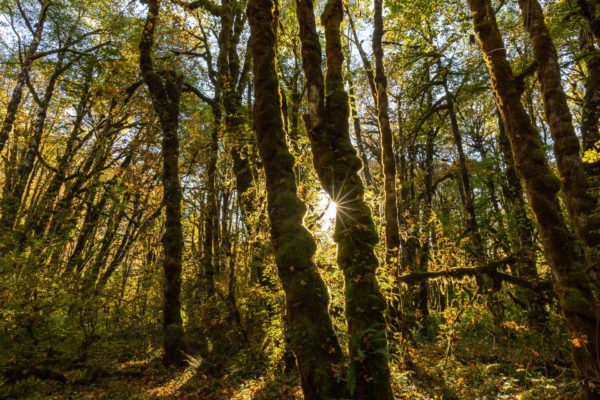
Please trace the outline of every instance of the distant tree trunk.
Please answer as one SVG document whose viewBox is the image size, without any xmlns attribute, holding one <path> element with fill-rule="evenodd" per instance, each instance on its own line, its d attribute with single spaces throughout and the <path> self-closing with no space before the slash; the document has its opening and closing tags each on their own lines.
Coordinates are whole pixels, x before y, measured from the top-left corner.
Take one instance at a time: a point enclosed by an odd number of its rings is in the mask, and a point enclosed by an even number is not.
<svg viewBox="0 0 600 400">
<path fill-rule="evenodd" d="M 384 53 L 382 43 L 384 33 L 383 22 L 383 0 L 374 0 L 374 20 L 373 43 L 373 52 L 375 59 L 375 81 L 377 97 L 377 118 L 379 127 L 384 179 L 384 200 L 386 264 L 397 264 L 400 245 L 400 236 L 398 218 L 398 203 L 396 187 L 396 161 L 394 149 L 394 142 L 389 117 L 389 104 L 387 92 L 387 81 L 383 61 Z"/>
<path fill-rule="evenodd" d="M 338 245 L 337 261 L 345 276 L 346 315 L 350 339 L 351 379 L 349 383 L 351 391 L 356 399 L 392 399 L 388 361 L 385 313 L 386 304 L 377 282 L 376 273 L 378 261 L 374 253 L 374 247 L 378 240 L 370 209 L 364 200 L 364 186 L 358 174 L 361 167 L 361 162 L 352 146 L 349 135 L 349 100 L 344 88 L 342 69 L 344 63 L 342 49 L 340 27 L 343 16 L 343 6 L 340 0 L 329 0 L 321 18 L 325 30 L 327 71 L 325 87 L 321 67 L 321 51 L 312 2 L 307 0 L 297 0 L 296 5 L 302 46 L 303 66 L 305 72 L 309 113 L 305 117 L 312 149 L 314 166 L 323 187 L 337 206 L 336 222 L 334 239 Z"/>
<path fill-rule="evenodd" d="M 467 216 L 467 229 L 471 237 L 472 243 L 471 251 L 480 264 L 483 264 L 485 259 L 485 252 L 483 240 L 477 220 L 473 193 L 463 142 L 462 136 L 458 122 L 457 111 L 453 94 L 449 91 L 446 79 L 444 76 L 444 88 L 454 142 L 458 156 L 460 178 L 462 189 L 465 209 Z"/>
<path fill-rule="evenodd" d="M 282 116 L 280 92 L 275 66 L 276 42 L 276 26 L 273 13 L 277 6 L 270 0 L 249 0 L 247 12 L 251 29 L 251 47 L 255 82 L 254 127 L 265 172 L 271 233 L 279 275 L 286 295 L 288 333 L 291 345 L 297 359 L 304 395 L 307 400 L 341 398 L 345 396 L 344 385 L 335 371 L 343 371 L 342 360 L 343 356 L 328 313 L 329 298 L 326 287 L 312 259 L 316 249 L 315 241 L 302 223 L 306 208 L 297 196 L 294 172 L 294 160 L 287 147 Z"/>
<path fill-rule="evenodd" d="M 118 131 L 119 122 L 114 121 L 112 114 L 112 103 L 111 107 L 106 118 L 101 119 L 99 123 L 94 127 L 97 131 L 96 139 L 89 153 L 82 164 L 73 183 L 66 188 L 64 194 L 58 201 L 51 213 L 52 217 L 48 225 L 47 232 L 45 236 L 45 240 L 49 239 L 53 236 L 61 236 L 73 225 L 68 223 L 74 200 L 87 182 L 89 187 L 94 186 L 90 182 L 98 179 L 99 175 L 104 167 Z M 126 157 L 121 164 L 121 167 L 127 167 L 131 161 L 131 157 Z"/>
<path fill-rule="evenodd" d="M 353 122 L 353 131 L 359 155 L 361 159 L 363 166 L 362 170 L 366 185 L 369 186 L 373 186 L 372 176 L 371 176 L 368 158 L 364 146 L 362 135 L 361 125 L 356 102 L 356 98 L 354 90 L 354 84 L 351 72 L 348 72 L 349 76 L 348 82 L 349 84 L 349 90 L 351 114 Z"/>
<path fill-rule="evenodd" d="M 600 8 L 600 0 L 577 0 L 577 3 L 580 9 L 580 13 L 587 22 L 589 24 L 589 28 L 595 37 L 596 41 L 600 46 L 600 16 L 598 11 Z"/>
<path fill-rule="evenodd" d="M 523 21 L 531 39 L 534 57 L 538 64 L 538 79 L 540 84 L 546 120 L 549 126 L 554 143 L 554 150 L 566 204 L 578 237 L 588 246 L 592 248 L 600 245 L 600 216 L 595 212 L 597 203 L 588 192 L 588 184 L 584 170 L 580 160 L 580 145 L 572 122 L 572 118 L 561 82 L 561 74 L 557 52 L 545 22 L 542 8 L 537 0 L 518 0 L 522 13 Z M 593 267 L 596 272 L 600 272 L 600 264 Z"/>
<path fill-rule="evenodd" d="M 377 105 L 377 90 L 375 81 L 374 72 L 370 61 L 368 56 L 362 47 L 362 43 L 359 38 L 352 16 L 349 9 L 347 5 L 345 7 L 348 18 L 349 25 L 362 63 L 363 65 L 373 100 Z"/>
<path fill-rule="evenodd" d="M 30 211 L 23 232 L 21 245 L 24 245 L 28 235 L 41 236 L 50 222 L 54 204 L 55 204 L 61 188 L 67 179 L 67 174 L 69 163 L 74 155 L 85 115 L 89 111 L 90 101 L 90 86 L 92 75 L 91 70 L 84 84 L 79 102 L 75 108 L 76 113 L 73 123 L 73 127 L 65 143 L 65 149 L 58 159 L 54 174 L 51 179 L 37 206 Z"/>
<path fill-rule="evenodd" d="M 221 20 L 221 30 L 219 36 L 219 47 L 216 103 L 222 100 L 225 138 L 230 148 L 230 152 L 233 162 L 238 204 L 242 214 L 242 218 L 249 231 L 249 236 L 252 242 L 252 270 L 262 270 L 257 275 L 262 275 L 264 263 L 265 244 L 261 242 L 258 232 L 252 225 L 250 220 L 257 210 L 256 199 L 256 177 L 257 173 L 255 168 L 256 146 L 255 139 L 248 136 L 248 132 L 245 128 L 245 115 L 242 108 L 242 96 L 248 82 L 247 77 L 250 68 L 251 54 L 246 54 L 244 64 L 241 68 L 237 49 L 245 22 L 243 11 L 240 7 L 235 7 L 235 2 L 227 0 L 222 3 Z"/>
<path fill-rule="evenodd" d="M 470 252 L 474 257 L 479 266 L 486 264 L 486 256 L 483 237 L 482 237 L 475 208 L 474 196 L 468 169 L 467 160 L 463 144 L 462 136 L 458 122 L 457 110 L 454 96 L 449 90 L 446 76 L 443 83 L 454 142 L 457 150 L 462 194 L 462 198 L 467 216 L 466 228 L 471 240 Z M 486 305 L 491 313 L 497 326 L 500 325 L 502 318 L 502 304 L 495 293 L 501 288 L 502 282 L 494 279 L 488 274 L 483 274 L 476 277 L 479 287 L 487 293 Z"/>
<path fill-rule="evenodd" d="M 509 140 L 506 134 L 502 117 L 498 115 L 499 134 L 498 138 L 505 167 L 506 184 L 504 194 L 509 207 L 509 237 L 513 248 L 513 252 L 518 254 L 518 260 L 516 268 L 517 275 L 531 282 L 539 282 L 536 264 L 537 264 L 535 242 L 535 228 L 527 213 L 526 205 L 521 184 L 517 172 Z M 528 320 L 533 327 L 542 327 L 548 316 L 542 296 L 531 289 L 525 288 L 517 288 L 517 295 L 523 302 L 528 312 Z"/>
<path fill-rule="evenodd" d="M 45 22 L 48 10 L 52 1 L 44 1 L 38 16 L 38 20 L 34 28 L 33 36 L 21 65 L 21 69 L 15 86 L 12 93 L 2 125 L 0 129 L 0 153 L 3 150 L 10 133 L 13 127 L 21 100 L 27 77 L 30 73 L 31 67 L 41 41 Z"/>
<path fill-rule="evenodd" d="M 215 294 L 215 276 L 216 272 L 215 247 L 215 240 L 218 220 L 217 215 L 218 210 L 216 180 L 219 143 L 218 144 L 221 121 L 221 110 L 218 104 L 212 105 L 214 121 L 211 133 L 210 150 L 207 168 L 206 195 L 206 201 L 204 225 L 204 230 L 202 238 L 202 257 L 201 261 L 202 271 L 203 290 L 205 290 L 205 299 L 211 299 Z"/>
<path fill-rule="evenodd" d="M 560 184 L 550 168 L 538 135 L 522 105 L 515 78 L 508 60 L 503 41 L 495 18 L 494 9 L 490 0 L 469 0 L 474 22 L 474 26 L 491 78 L 493 92 L 504 123 L 519 174 L 524 183 L 531 207 L 536 218 L 539 233 L 552 274 L 554 289 L 558 296 L 561 312 L 566 322 L 571 340 L 571 350 L 577 376 L 583 381 L 583 390 L 589 393 L 589 398 L 598 399 L 600 395 L 591 393 L 588 381 L 598 381 L 600 368 L 599 328 L 598 310 L 589 279 L 585 271 L 585 263 L 563 219 L 557 196 Z"/>
<path fill-rule="evenodd" d="M 164 251 L 163 267 L 164 277 L 163 327 L 164 331 L 164 365 L 185 366 L 185 346 L 180 297 L 183 243 L 181 216 L 182 191 L 179 176 L 178 164 L 179 160 L 179 144 L 178 133 L 180 97 L 183 83 L 182 77 L 173 71 L 166 71 L 159 75 L 155 72 L 151 53 L 153 45 L 155 28 L 158 21 L 159 7 L 159 0 L 148 0 L 148 11 L 139 47 L 140 51 L 140 70 L 151 95 L 153 107 L 159 118 L 163 134 L 162 145 L 163 167 L 162 177 L 163 183 L 163 196 L 166 210 L 165 231 L 162 240 Z"/>
<path fill-rule="evenodd" d="M 585 81 L 585 91 L 581 113 L 581 132 L 583 147 L 584 151 L 599 148 L 595 145 L 600 141 L 599 121 L 600 113 L 600 52 L 594 45 L 593 36 L 584 27 L 581 34 L 582 40 L 582 49 L 586 54 L 584 61 L 586 66 L 587 74 Z M 592 186 L 596 189 L 600 186 L 600 161 L 593 163 L 585 163 L 584 168 Z"/>
<path fill-rule="evenodd" d="M 431 248 L 431 238 L 433 234 L 433 224 L 431 220 L 433 213 L 433 203 L 434 187 L 433 187 L 435 139 L 438 130 L 430 129 L 427 133 L 425 147 L 425 175 L 424 179 L 423 208 L 421 224 L 421 239 L 423 243 L 420 249 L 418 259 L 418 271 L 423 272 L 428 272 L 429 257 Z M 428 323 L 430 314 L 428 305 L 429 293 L 429 284 L 427 280 L 419 283 L 416 299 L 417 317 L 417 321 L 419 324 L 420 332 L 423 337 L 428 337 Z"/>
<path fill-rule="evenodd" d="M 84 251 L 87 246 L 88 242 L 93 235 L 101 215 L 101 211 L 105 206 L 108 199 L 108 195 L 105 191 L 100 199 L 96 204 L 94 201 L 97 191 L 95 187 L 87 191 L 82 203 L 85 204 L 86 209 L 82 224 L 77 237 L 73 250 L 66 263 L 62 276 L 67 278 L 73 275 L 78 275 L 82 271 L 85 264 Z"/>
</svg>

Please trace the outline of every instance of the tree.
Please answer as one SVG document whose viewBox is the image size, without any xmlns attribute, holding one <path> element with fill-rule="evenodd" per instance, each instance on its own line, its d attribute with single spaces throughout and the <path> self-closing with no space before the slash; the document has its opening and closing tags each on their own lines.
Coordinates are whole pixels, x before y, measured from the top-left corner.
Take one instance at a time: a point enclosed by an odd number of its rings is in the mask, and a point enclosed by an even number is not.
<svg viewBox="0 0 600 400">
<path fill-rule="evenodd" d="M 596 202 L 588 191 L 589 187 L 580 157 L 580 145 L 576 135 L 566 97 L 561 84 L 561 73 L 556 50 L 549 32 L 544 21 L 543 11 L 538 1 L 520 0 L 519 5 L 521 9 L 524 23 L 532 42 L 534 57 L 538 65 L 538 74 L 544 107 L 545 117 L 555 144 L 554 149 L 557 160 L 557 165 L 568 210 L 576 230 L 579 239 L 592 249 L 600 244 L 600 237 L 597 233 L 600 222 L 599 217 L 595 214 Z M 592 270 L 596 271 L 598 266 L 591 266 Z"/>
<path fill-rule="evenodd" d="M 329 297 L 324 283 L 319 275 L 312 259 L 316 248 L 314 240 L 302 223 L 306 208 L 296 194 L 293 158 L 287 147 L 283 125 L 279 84 L 275 68 L 276 32 L 277 23 L 273 11 L 277 5 L 269 0 L 250 0 L 247 12 L 251 29 L 251 43 L 255 89 L 253 126 L 255 130 L 260 154 L 265 170 L 268 200 L 268 212 L 271 225 L 271 233 L 279 275 L 286 293 L 286 306 L 288 329 L 291 345 L 297 360 L 304 396 L 308 399 L 326 399 L 344 397 L 345 392 L 343 382 L 335 375 L 342 370 L 342 353 L 328 313 Z"/>
<path fill-rule="evenodd" d="M 327 71 L 325 81 L 320 67 L 321 49 L 316 29 L 313 5 L 309 1 L 297 0 L 296 7 L 302 46 L 302 60 L 306 82 L 309 113 L 305 119 L 312 148 L 314 166 L 322 186 L 336 204 L 336 222 L 334 239 L 338 245 L 337 261 L 344 274 L 345 284 L 346 316 L 350 338 L 349 355 L 352 362 L 350 369 L 350 390 L 356 398 L 387 399 L 392 398 L 387 352 L 386 324 L 384 314 L 386 306 L 375 275 L 379 263 L 373 249 L 378 240 L 370 210 L 364 200 L 364 187 L 358 173 L 362 165 L 350 141 L 349 132 L 349 102 L 342 73 L 343 61 L 340 27 L 343 16 L 342 1 L 329 1 L 320 19 L 325 31 Z"/>
<path fill-rule="evenodd" d="M 374 80 L 376 85 L 377 103 L 377 117 L 380 131 L 384 179 L 385 228 L 386 258 L 386 263 L 393 263 L 398 260 L 398 251 L 400 247 L 400 236 L 398 220 L 398 203 L 396 185 L 396 160 L 393 143 L 393 136 L 389 119 L 389 105 L 387 91 L 387 80 L 383 61 L 384 55 L 382 44 L 384 32 L 383 25 L 383 0 L 374 0 L 374 21 L 373 44 L 373 52 L 375 59 L 375 73 Z"/>
<path fill-rule="evenodd" d="M 151 52 L 154 42 L 154 35 L 158 21 L 160 7 L 159 0 L 150 0 L 141 40 L 139 45 L 140 55 L 139 62 L 143 79 L 150 92 L 154 109 L 159 118 L 163 136 L 162 141 L 163 170 L 162 174 L 163 188 L 163 200 L 165 204 L 165 232 L 162 239 L 164 254 L 163 266 L 164 278 L 164 305 L 163 310 L 164 352 L 163 361 L 165 365 L 185 365 L 185 346 L 180 303 L 183 239 L 181 217 L 182 190 L 179 178 L 179 142 L 178 133 L 180 100 L 183 83 L 183 77 L 173 70 L 168 70 L 159 75 L 155 70 Z"/>
<path fill-rule="evenodd" d="M 506 57 L 506 51 L 497 24 L 490 0 L 470 0 L 469 4 L 473 15 L 474 27 L 492 82 L 492 89 L 506 129 L 519 174 L 524 183 L 529 201 L 536 219 L 539 234 L 542 239 L 546 256 L 553 273 L 553 285 L 558 296 L 562 313 L 567 323 L 571 338 L 585 337 L 585 344 L 580 346 L 573 344 L 571 348 L 574 363 L 579 377 L 586 382 L 598 379 L 597 373 L 600 369 L 598 363 L 598 325 L 596 305 L 589 278 L 585 271 L 585 262 L 563 219 L 557 197 L 559 182 L 550 169 L 545 155 L 541 147 L 539 137 L 521 103 L 514 75 Z M 590 393 L 589 398 L 597 398 L 597 395 Z M 583 389 L 589 391 L 589 386 L 585 384 Z"/>
</svg>

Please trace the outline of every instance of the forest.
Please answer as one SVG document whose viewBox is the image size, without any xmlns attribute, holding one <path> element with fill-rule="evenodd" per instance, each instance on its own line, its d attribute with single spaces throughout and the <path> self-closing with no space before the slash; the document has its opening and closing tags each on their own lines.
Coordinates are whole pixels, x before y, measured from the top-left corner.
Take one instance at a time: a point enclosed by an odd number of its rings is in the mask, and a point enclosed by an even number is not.
<svg viewBox="0 0 600 400">
<path fill-rule="evenodd" d="M 600 0 L 15 0 L 0 0 L 0 399 L 189 399 L 220 400 L 565 399 L 600 400 Z"/>
</svg>

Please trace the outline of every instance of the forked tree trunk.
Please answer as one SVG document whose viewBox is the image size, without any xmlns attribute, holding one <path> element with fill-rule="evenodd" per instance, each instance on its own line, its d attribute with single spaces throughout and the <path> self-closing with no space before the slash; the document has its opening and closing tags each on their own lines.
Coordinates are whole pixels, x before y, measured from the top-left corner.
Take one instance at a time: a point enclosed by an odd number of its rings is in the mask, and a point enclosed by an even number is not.
<svg viewBox="0 0 600 400">
<path fill-rule="evenodd" d="M 600 217 L 596 212 L 597 201 L 588 193 L 588 184 L 583 166 L 580 160 L 581 155 L 579 141 L 576 135 L 566 97 L 561 81 L 561 74 L 557 52 L 544 20 L 543 9 L 537 0 L 518 0 L 519 5 L 522 11 L 523 21 L 531 39 L 534 57 L 538 64 L 538 79 L 540 84 L 545 115 L 554 143 L 554 151 L 565 197 L 565 202 L 573 223 L 578 238 L 591 248 L 600 245 Z M 596 265 L 591 268 L 597 272 L 600 266 Z"/>
<path fill-rule="evenodd" d="M 344 274 L 345 284 L 346 315 L 350 339 L 349 354 L 351 361 L 349 379 L 350 390 L 356 399 L 392 399 L 388 361 L 385 314 L 386 304 L 376 278 L 378 261 L 373 251 L 378 239 L 370 210 L 364 199 L 364 186 L 358 174 L 362 165 L 351 143 L 349 135 L 349 99 L 345 90 L 342 69 L 344 61 L 342 50 L 340 26 L 343 16 L 342 0 L 329 0 L 321 19 L 325 31 L 327 70 L 325 87 L 321 66 L 321 49 L 316 28 L 313 4 L 310 0 L 296 0 L 308 101 L 308 113 L 305 118 L 313 155 L 313 162 L 322 186 L 337 206 L 334 239 L 338 245 L 337 261 Z"/>
<path fill-rule="evenodd" d="M 468 0 L 474 21 L 474 27 L 491 78 L 492 90 L 502 117 L 511 146 L 518 172 L 523 181 L 530 204 L 536 219 L 539 234 L 544 247 L 546 258 L 552 271 L 553 285 L 559 299 L 559 304 L 571 338 L 571 350 L 577 376 L 582 380 L 584 391 L 588 391 L 589 397 L 595 399 L 600 398 L 600 394 L 590 393 L 588 382 L 598 382 L 600 367 L 598 307 L 594 298 L 589 278 L 585 271 L 585 262 L 563 219 L 557 196 L 560 183 L 550 168 L 538 134 L 534 127 L 521 102 L 518 89 L 495 17 L 494 10 L 490 0 Z"/>
<path fill-rule="evenodd" d="M 265 173 L 271 233 L 279 275 L 286 295 L 287 330 L 292 349 L 296 356 L 304 395 L 307 400 L 343 398 L 345 394 L 344 386 L 338 374 L 343 371 L 343 356 L 328 313 L 329 296 L 325 285 L 312 258 L 316 250 L 315 241 L 302 222 L 306 208 L 297 195 L 294 173 L 294 159 L 287 146 L 283 122 L 279 84 L 275 68 L 276 46 L 276 36 L 273 12 L 276 6 L 272 0 L 250 0 L 247 9 L 251 31 L 251 46 L 255 83 L 255 96 L 253 124 Z"/>
</svg>

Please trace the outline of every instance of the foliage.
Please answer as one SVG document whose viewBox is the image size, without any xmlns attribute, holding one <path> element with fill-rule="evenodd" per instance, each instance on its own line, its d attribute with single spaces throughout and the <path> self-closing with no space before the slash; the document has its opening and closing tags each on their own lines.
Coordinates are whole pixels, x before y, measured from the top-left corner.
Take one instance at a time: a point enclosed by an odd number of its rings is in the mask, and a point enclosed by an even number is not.
<svg viewBox="0 0 600 400">
<path fill-rule="evenodd" d="M 250 399 L 301 399 L 302 392 L 286 326 L 290 316 L 272 247 L 265 168 L 253 128 L 256 79 L 252 71 L 251 38 L 243 0 L 185 2 L 163 0 L 151 54 L 157 77 L 174 70 L 183 80 L 179 119 L 179 178 L 182 188 L 183 257 L 181 311 L 188 344 L 185 369 L 166 368 L 161 364 L 165 253 L 161 242 L 165 229 L 163 186 L 163 130 L 139 71 L 139 46 L 146 4 L 120 1 L 52 0 L 44 17 L 45 1 L 6 0 L 0 4 L 0 116 L 5 124 L 13 117 L 0 151 L 0 398 L 61 399 L 138 399 L 163 398 Z M 472 18 L 465 1 L 392 0 L 384 4 L 384 61 L 394 150 L 401 248 L 392 258 L 382 239 L 373 247 L 380 265 L 376 277 L 387 304 L 386 324 L 393 391 L 398 399 L 568 399 L 580 395 L 578 382 L 569 360 L 569 347 L 586 348 L 593 341 L 585 335 L 569 336 L 552 286 L 553 274 L 514 158 L 490 88 L 490 79 L 472 28 Z M 382 333 L 370 326 L 363 329 L 365 343 L 353 344 L 345 313 L 349 286 L 373 277 L 353 276 L 337 266 L 338 247 L 333 239 L 350 233 L 344 251 L 353 251 L 365 244 L 367 225 L 354 229 L 342 226 L 350 213 L 341 197 L 330 199 L 317 173 L 314 133 L 306 131 L 311 107 L 302 61 L 303 51 L 294 1 L 279 2 L 276 64 L 286 138 L 284 145 L 293 156 L 296 194 L 307 210 L 303 220 L 317 246 L 313 264 L 327 286 L 329 315 L 345 358 L 333 374 L 351 388 L 358 380 L 355 361 L 365 361 L 368 342 Z M 346 91 L 352 86 L 355 118 L 350 121 L 352 145 L 342 161 L 356 153 L 362 161 L 366 201 L 380 239 L 385 237 L 384 184 L 377 104 L 370 82 L 372 3 L 348 1 L 341 28 Z M 586 63 L 598 42 L 574 1 L 544 2 L 547 24 L 560 57 L 561 78 L 578 136 L 589 122 L 592 70 Z M 509 62 L 521 84 L 523 105 L 542 142 L 542 157 L 556 170 L 555 146 L 544 111 L 539 79 L 532 71 L 533 48 L 516 3 L 493 1 Z M 595 197 L 600 153 L 582 137 L 581 159 Z M 437 277 L 405 285 L 402 274 L 440 272 Z M 587 272 L 598 295 L 597 265 L 591 264 Z M 586 263 L 597 259 L 596 248 L 585 247 Z M 488 264 L 499 262 L 495 275 L 481 272 Z M 347 348 L 358 347 L 357 359 L 349 360 Z M 35 49 L 36 23 L 41 26 L 40 43 Z M 326 49 L 323 28 L 317 27 L 322 49 Z M 591 144 L 598 139 L 598 109 Z M 19 89 L 23 92 L 13 112 L 10 107 Z M 462 267 L 467 273 L 443 277 Z M 317 12 L 324 10 L 325 0 L 315 4 Z"/>
</svg>

